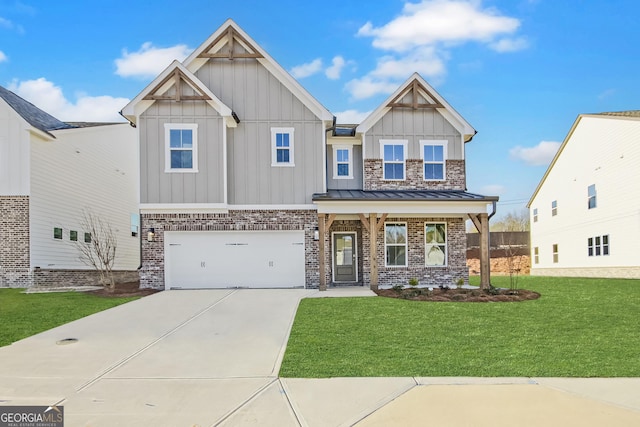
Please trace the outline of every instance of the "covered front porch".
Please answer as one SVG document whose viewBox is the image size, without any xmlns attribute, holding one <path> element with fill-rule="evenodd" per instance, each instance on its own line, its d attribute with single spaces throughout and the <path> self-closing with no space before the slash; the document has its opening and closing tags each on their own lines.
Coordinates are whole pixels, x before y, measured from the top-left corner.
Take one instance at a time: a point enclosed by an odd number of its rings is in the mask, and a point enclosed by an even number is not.
<svg viewBox="0 0 640 427">
<path fill-rule="evenodd" d="M 465 221 L 470 218 L 481 236 L 481 288 L 490 287 L 489 254 L 489 220 L 495 209 L 496 197 L 488 197 L 462 191 L 450 190 L 431 191 L 427 190 L 387 191 L 330 190 L 326 193 L 315 194 L 313 200 L 318 209 L 319 267 L 320 274 L 319 283 L 320 290 L 326 290 L 329 286 L 361 285 L 374 290 L 383 285 L 406 284 L 412 279 L 417 279 L 420 284 L 429 286 L 452 285 L 462 282 L 468 283 L 468 270 L 466 266 L 466 238 Z"/>
</svg>

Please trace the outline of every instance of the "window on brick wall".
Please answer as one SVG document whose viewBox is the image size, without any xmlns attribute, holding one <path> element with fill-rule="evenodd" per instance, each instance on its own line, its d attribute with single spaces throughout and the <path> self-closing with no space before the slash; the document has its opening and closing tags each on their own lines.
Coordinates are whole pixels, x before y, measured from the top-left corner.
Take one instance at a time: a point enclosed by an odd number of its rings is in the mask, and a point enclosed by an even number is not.
<svg viewBox="0 0 640 427">
<path fill-rule="evenodd" d="M 386 266 L 407 266 L 407 223 L 385 223 L 385 260 Z"/>
<path fill-rule="evenodd" d="M 446 223 L 425 223 L 425 266 L 447 266 L 447 232 Z"/>
<path fill-rule="evenodd" d="M 380 146 L 381 158 L 383 162 L 383 180 L 395 180 L 400 181 L 405 180 L 405 166 L 407 155 L 407 150 L 408 140 L 380 140 Z"/>
<path fill-rule="evenodd" d="M 423 179 L 426 181 L 440 181 L 445 179 L 446 173 L 445 168 L 447 140 L 421 140 L 421 153 L 423 161 Z"/>
<path fill-rule="evenodd" d="M 54 227 L 53 231 L 53 235 L 54 239 L 60 239 L 60 241 L 63 237 L 63 229 L 59 227 Z"/>
</svg>

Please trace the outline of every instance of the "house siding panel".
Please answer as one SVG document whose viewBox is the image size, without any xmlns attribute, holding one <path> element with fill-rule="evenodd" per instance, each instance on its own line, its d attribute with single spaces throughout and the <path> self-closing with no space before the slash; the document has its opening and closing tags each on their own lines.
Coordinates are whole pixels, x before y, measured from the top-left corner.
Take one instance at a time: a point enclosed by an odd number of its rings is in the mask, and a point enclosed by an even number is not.
<svg viewBox="0 0 640 427">
<path fill-rule="evenodd" d="M 347 189 L 363 189 L 363 170 L 362 145 L 354 145 L 352 148 L 352 154 L 353 162 L 352 167 L 353 179 L 334 179 L 334 153 L 332 145 L 327 145 L 327 173 L 328 189 L 336 189 L 340 190 Z"/>
<path fill-rule="evenodd" d="M 0 98 L 0 195 L 29 195 L 29 147 L 30 135 L 28 130 L 30 126 L 18 114 Z"/>
</svg>

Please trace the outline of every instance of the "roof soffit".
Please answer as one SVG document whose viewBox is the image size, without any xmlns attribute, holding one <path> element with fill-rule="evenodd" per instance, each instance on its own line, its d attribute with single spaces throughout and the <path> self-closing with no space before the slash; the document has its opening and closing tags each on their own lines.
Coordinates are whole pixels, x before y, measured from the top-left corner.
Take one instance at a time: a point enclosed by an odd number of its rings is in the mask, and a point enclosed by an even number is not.
<svg viewBox="0 0 640 427">
<path fill-rule="evenodd" d="M 326 121 L 332 121 L 334 116 L 305 89 L 245 32 L 230 18 L 203 43 L 182 62 L 193 74 L 209 61 L 214 60 L 255 59 L 271 73 L 307 107 L 320 119 Z"/>
</svg>

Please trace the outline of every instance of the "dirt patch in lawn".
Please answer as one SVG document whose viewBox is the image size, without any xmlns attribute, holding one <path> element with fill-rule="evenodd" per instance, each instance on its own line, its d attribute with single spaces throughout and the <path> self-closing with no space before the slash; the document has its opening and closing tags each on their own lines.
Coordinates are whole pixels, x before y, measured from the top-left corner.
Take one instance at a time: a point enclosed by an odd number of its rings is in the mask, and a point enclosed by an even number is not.
<svg viewBox="0 0 640 427">
<path fill-rule="evenodd" d="M 130 282 L 118 284 L 115 285 L 115 289 L 111 290 L 104 288 L 87 292 L 87 293 L 99 296 L 106 297 L 124 297 L 145 296 L 153 294 L 161 290 L 146 288 L 141 290 L 139 281 Z"/>
<path fill-rule="evenodd" d="M 418 301 L 451 302 L 514 302 L 538 299 L 541 295 L 536 292 L 527 290 L 493 289 L 488 290 L 472 289 L 446 289 L 434 288 L 431 292 L 426 288 L 407 288 L 402 290 L 386 289 L 374 291 L 377 295 L 384 297 L 404 299 Z"/>
</svg>

